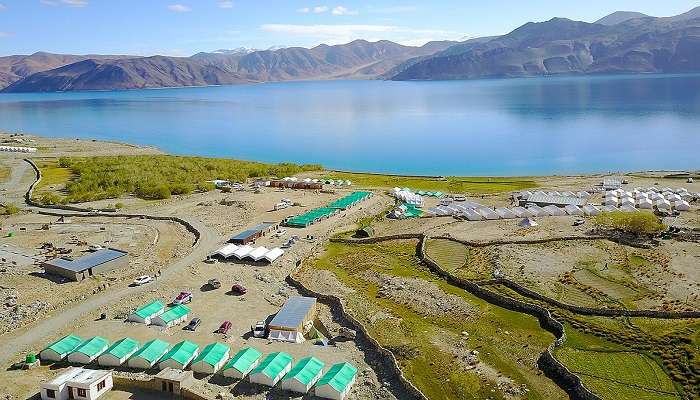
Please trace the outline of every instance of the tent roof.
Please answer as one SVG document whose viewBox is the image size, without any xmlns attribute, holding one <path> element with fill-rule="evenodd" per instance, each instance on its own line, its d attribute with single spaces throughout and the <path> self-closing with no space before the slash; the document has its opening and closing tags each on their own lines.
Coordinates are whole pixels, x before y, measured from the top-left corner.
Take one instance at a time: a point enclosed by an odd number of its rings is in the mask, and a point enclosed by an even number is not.
<svg viewBox="0 0 700 400">
<path fill-rule="evenodd" d="M 110 347 L 106 350 L 105 354 L 109 354 L 114 356 L 119 359 L 130 354 L 139 347 L 139 342 L 131 338 L 126 337 L 116 342 Z"/>
<path fill-rule="evenodd" d="M 284 254 L 284 250 L 280 248 L 274 248 L 268 251 L 264 256 L 264 258 L 268 260 L 270 262 L 272 262 Z"/>
<path fill-rule="evenodd" d="M 289 364 L 293 362 L 293 357 L 285 352 L 275 352 L 268 355 L 250 374 L 256 374 L 261 373 L 271 378 L 278 376 Z"/>
<path fill-rule="evenodd" d="M 169 347 L 169 343 L 159 339 L 154 339 L 150 341 L 145 343 L 132 357 L 139 357 L 144 359 L 150 362 L 154 362 L 158 360 Z"/>
<path fill-rule="evenodd" d="M 84 340 L 78 336 L 73 334 L 70 334 L 54 342 L 45 348 L 45 350 L 49 349 L 54 351 L 58 354 L 66 354 L 71 352 L 77 348 Z"/>
<path fill-rule="evenodd" d="M 314 378 L 321 372 L 325 364 L 320 360 L 314 357 L 306 357 L 299 361 L 285 376 L 283 380 L 295 379 L 305 385 L 308 385 L 313 382 Z"/>
<path fill-rule="evenodd" d="M 73 352 L 81 353 L 90 356 L 94 356 L 100 354 L 109 343 L 107 339 L 99 336 L 95 336 L 89 339 L 88 339 L 78 346 Z"/>
<path fill-rule="evenodd" d="M 198 349 L 199 347 L 198 345 L 192 342 L 186 340 L 178 343 L 169 350 L 164 356 L 162 360 L 167 360 L 172 359 L 181 364 L 186 364 L 192 357 Z"/>
<path fill-rule="evenodd" d="M 333 365 L 320 379 L 316 384 L 316 388 L 326 384 L 332 386 L 337 392 L 343 392 L 352 381 L 352 379 L 357 375 L 357 368 L 346 362 Z"/>
<path fill-rule="evenodd" d="M 293 296 L 288 298 L 284 305 L 271 321 L 269 326 L 276 327 L 281 327 L 295 329 L 304 321 L 304 319 L 312 307 L 314 307 L 316 303 L 316 299 L 311 297 Z"/>
<path fill-rule="evenodd" d="M 230 350 L 230 347 L 226 345 L 221 343 L 216 342 L 210 344 L 206 346 L 194 361 L 195 363 L 202 361 L 209 365 L 215 365 L 225 358 Z"/>
<path fill-rule="evenodd" d="M 134 314 L 142 318 L 146 318 L 151 316 L 165 308 L 164 304 L 159 300 L 155 300 L 143 306 L 136 310 Z"/>
<path fill-rule="evenodd" d="M 191 311 L 190 308 L 182 304 L 180 304 L 171 308 L 159 316 L 161 319 L 167 323 L 174 320 L 182 317 L 186 315 Z"/>
<path fill-rule="evenodd" d="M 242 349 L 235 354 L 232 359 L 228 361 L 224 368 L 225 369 L 233 368 L 241 372 L 247 371 L 262 355 L 262 353 L 256 349 L 251 347 L 247 347 Z"/>
</svg>

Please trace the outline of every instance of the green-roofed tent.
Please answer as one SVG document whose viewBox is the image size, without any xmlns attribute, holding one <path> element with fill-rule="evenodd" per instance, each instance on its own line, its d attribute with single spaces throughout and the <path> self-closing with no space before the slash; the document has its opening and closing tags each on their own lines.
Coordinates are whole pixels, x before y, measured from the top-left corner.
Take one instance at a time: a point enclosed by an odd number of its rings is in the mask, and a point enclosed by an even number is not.
<svg viewBox="0 0 700 400">
<path fill-rule="evenodd" d="M 221 343 L 216 342 L 206 346 L 192 363 L 191 369 L 195 372 L 209 374 L 214 374 L 225 364 L 229 357 L 230 351 L 230 347 Z"/>
<path fill-rule="evenodd" d="M 161 314 L 152 319 L 152 323 L 164 327 L 169 327 L 174 326 L 185 321 L 190 313 L 190 308 L 184 305 L 180 304 L 173 307 Z"/>
<path fill-rule="evenodd" d="M 139 349 L 139 342 L 131 338 L 126 337 L 116 342 L 111 346 L 104 353 L 98 357 L 98 365 L 116 367 L 121 365 Z"/>
<path fill-rule="evenodd" d="M 199 353 L 199 346 L 192 342 L 185 340 L 173 346 L 163 357 L 159 363 L 159 368 L 162 370 L 169 367 L 175 369 L 183 370 L 196 358 Z"/>
<path fill-rule="evenodd" d="M 320 378 L 325 364 L 320 360 L 314 357 L 309 357 L 301 359 L 282 379 L 281 386 L 283 389 L 299 393 L 307 393 Z"/>
<path fill-rule="evenodd" d="M 317 382 L 313 393 L 318 397 L 337 400 L 343 400 L 349 392 L 356 379 L 357 369 L 349 363 L 340 363 L 332 366 Z"/>
<path fill-rule="evenodd" d="M 333 215 L 339 211 L 335 208 L 325 207 L 320 207 L 322 208 L 315 209 L 301 215 L 292 218 L 288 220 L 286 224 L 293 227 L 306 227 L 319 221 L 329 217 Z"/>
<path fill-rule="evenodd" d="M 224 366 L 223 371 L 224 376 L 242 379 L 250 373 L 259 364 L 262 353 L 254 348 L 248 347 L 242 349 L 231 358 L 228 363 Z"/>
<path fill-rule="evenodd" d="M 329 204 L 328 207 L 333 208 L 344 210 L 352 207 L 358 203 L 372 196 L 372 192 L 359 191 L 358 192 L 354 192 L 349 195 L 335 201 Z"/>
<path fill-rule="evenodd" d="M 41 360 L 52 361 L 61 361 L 66 357 L 82 343 L 83 339 L 75 335 L 70 334 L 52 343 L 40 352 L 39 356 Z"/>
<path fill-rule="evenodd" d="M 138 309 L 128 317 L 128 321 L 140 323 L 151 324 L 152 319 L 160 315 L 165 311 L 165 307 L 163 303 L 157 299 L 153 301 L 144 305 Z"/>
<path fill-rule="evenodd" d="M 69 354 L 67 360 L 72 363 L 83 364 L 89 364 L 97 358 L 109 348 L 109 340 L 99 336 L 95 336 L 84 341 Z"/>
<path fill-rule="evenodd" d="M 293 361 L 293 357 L 287 353 L 281 352 L 275 352 L 268 355 L 256 368 L 251 371 L 249 378 L 252 383 L 256 383 L 271 387 L 275 386 L 279 380 L 287 374 L 291 369 Z"/>
<path fill-rule="evenodd" d="M 169 343 L 159 339 L 154 339 L 147 342 L 136 352 L 130 357 L 126 364 L 131 368 L 144 369 L 150 369 L 165 355 L 169 347 Z"/>
</svg>

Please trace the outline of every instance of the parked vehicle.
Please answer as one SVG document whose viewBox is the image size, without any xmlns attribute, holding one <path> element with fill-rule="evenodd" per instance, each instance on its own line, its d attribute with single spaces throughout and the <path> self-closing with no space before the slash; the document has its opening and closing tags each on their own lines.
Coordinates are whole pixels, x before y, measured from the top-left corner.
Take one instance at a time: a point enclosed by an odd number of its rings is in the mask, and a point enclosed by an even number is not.
<svg viewBox="0 0 700 400">
<path fill-rule="evenodd" d="M 576 219 L 573 224 L 573 226 L 579 226 L 584 224 L 585 222 L 585 220 L 581 219 Z"/>
<path fill-rule="evenodd" d="M 295 242 L 291 239 L 288 240 L 288 241 L 284 243 L 281 247 L 282 249 L 286 249 L 291 248 L 294 243 Z"/>
<path fill-rule="evenodd" d="M 231 293 L 233 293 L 235 295 L 243 295 L 247 293 L 247 289 L 243 286 L 239 284 L 234 284 L 231 288 Z"/>
<path fill-rule="evenodd" d="M 265 336 L 266 329 L 266 325 L 264 321 L 257 321 L 255 325 L 251 327 L 252 333 L 253 331 L 253 336 L 257 338 L 264 338 Z"/>
<path fill-rule="evenodd" d="M 192 300 L 192 292 L 188 291 L 182 291 L 181 293 L 176 296 L 172 303 L 176 305 L 179 304 L 183 304 L 190 303 Z"/>
<path fill-rule="evenodd" d="M 196 317 L 192 319 L 188 325 L 183 328 L 185 330 L 192 331 L 196 331 L 196 330 L 201 323 L 201 319 Z"/>
<path fill-rule="evenodd" d="M 276 237 L 280 237 L 284 236 L 287 232 L 287 230 L 282 228 L 275 232 L 273 236 Z"/>
<path fill-rule="evenodd" d="M 209 287 L 213 289 L 219 289 L 221 286 L 221 284 L 219 280 L 215 278 L 213 278 L 208 281 L 208 283 Z"/>
<path fill-rule="evenodd" d="M 229 321 L 224 321 L 220 326 L 215 332 L 215 333 L 226 334 L 228 333 L 232 326 L 232 323 Z"/>
<path fill-rule="evenodd" d="M 461 196 L 455 196 L 454 199 L 455 201 L 462 202 L 466 201 L 466 198 L 467 197 L 459 195 Z"/>
<path fill-rule="evenodd" d="M 134 279 L 133 284 L 133 285 L 138 286 L 146 284 L 151 282 L 153 278 L 151 276 L 145 275 L 144 276 L 140 276 Z"/>
<path fill-rule="evenodd" d="M 89 246 L 89 250 L 94 252 L 95 251 L 101 250 L 103 247 L 99 245 L 95 244 Z"/>
</svg>

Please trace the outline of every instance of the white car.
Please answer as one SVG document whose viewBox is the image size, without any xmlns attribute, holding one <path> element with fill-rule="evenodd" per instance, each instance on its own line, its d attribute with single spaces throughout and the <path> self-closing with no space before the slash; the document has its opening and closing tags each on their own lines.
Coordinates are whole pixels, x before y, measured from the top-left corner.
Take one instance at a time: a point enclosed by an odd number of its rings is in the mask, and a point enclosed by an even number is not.
<svg viewBox="0 0 700 400">
<path fill-rule="evenodd" d="M 279 238 L 280 237 L 284 236 L 287 232 L 287 230 L 285 229 L 280 229 L 275 232 L 274 236 Z"/>
<path fill-rule="evenodd" d="M 145 275 L 144 276 L 140 276 L 135 279 L 134 278 L 133 284 L 136 286 L 138 286 L 146 284 L 151 282 L 153 278 L 151 276 Z"/>
<path fill-rule="evenodd" d="M 257 338 L 264 338 L 265 336 L 266 326 L 264 321 L 257 321 L 254 327 L 251 327 L 251 328 L 253 332 L 253 336 Z"/>
<path fill-rule="evenodd" d="M 89 250 L 94 252 L 95 251 L 101 250 L 103 247 L 99 245 L 94 244 L 89 246 Z"/>
</svg>

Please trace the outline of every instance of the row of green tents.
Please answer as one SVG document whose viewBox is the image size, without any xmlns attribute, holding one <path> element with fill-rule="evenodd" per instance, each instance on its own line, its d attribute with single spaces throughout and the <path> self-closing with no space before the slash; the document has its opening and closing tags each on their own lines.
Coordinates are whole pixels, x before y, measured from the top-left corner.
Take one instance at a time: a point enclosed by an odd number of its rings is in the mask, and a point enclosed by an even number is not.
<svg viewBox="0 0 700 400">
<path fill-rule="evenodd" d="M 321 207 L 291 218 L 286 223 L 287 226 L 303 228 L 329 217 L 342 210 L 345 210 L 372 196 L 372 192 L 358 191 L 359 192 L 354 192 L 340 199 L 336 200 L 324 207 Z"/>
</svg>

